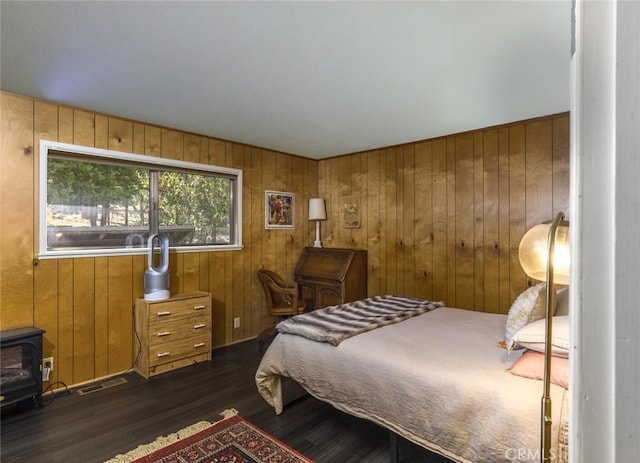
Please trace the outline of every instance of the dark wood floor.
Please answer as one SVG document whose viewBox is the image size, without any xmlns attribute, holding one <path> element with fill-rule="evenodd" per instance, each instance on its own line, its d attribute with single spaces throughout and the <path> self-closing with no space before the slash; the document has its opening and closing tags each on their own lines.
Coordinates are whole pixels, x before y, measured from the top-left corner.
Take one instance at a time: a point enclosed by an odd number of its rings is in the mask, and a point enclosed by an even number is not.
<svg viewBox="0 0 640 463">
<path fill-rule="evenodd" d="M 68 394 L 45 398 L 45 407 L 41 409 L 6 407 L 2 410 L 0 450 L 0 459 L 3 463 L 16 462 L 100 462 L 201 420 L 218 421 L 219 413 L 228 408 L 235 408 L 243 417 L 318 463 L 380 463 L 390 461 L 389 432 L 373 424 L 345 414 L 328 405 L 300 392 L 296 385 L 290 383 L 285 394 L 290 399 L 298 398 L 287 405 L 281 416 L 276 416 L 273 410 L 259 395 L 255 386 L 254 375 L 261 357 L 256 341 L 248 341 L 214 351 L 213 362 L 191 366 L 146 380 L 134 373 L 124 375 L 127 383 L 82 396 L 75 391 Z M 450 461 L 399 438 L 399 461 L 403 463 L 416 462 L 442 463 Z"/>
</svg>

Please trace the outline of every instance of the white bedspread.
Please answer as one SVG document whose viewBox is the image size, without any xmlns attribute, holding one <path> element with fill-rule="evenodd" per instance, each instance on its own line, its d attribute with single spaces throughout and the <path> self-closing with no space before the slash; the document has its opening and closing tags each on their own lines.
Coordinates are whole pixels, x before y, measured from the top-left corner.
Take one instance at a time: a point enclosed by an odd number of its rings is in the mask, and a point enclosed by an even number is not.
<svg viewBox="0 0 640 463">
<path fill-rule="evenodd" d="M 449 308 L 440 308 L 396 324 L 382 327 L 346 340 L 336 347 L 291 334 L 278 334 L 266 352 L 256 374 L 256 384 L 261 394 L 279 415 L 283 409 L 280 376 L 290 377 L 299 383 L 312 395 L 347 413 L 373 421 L 422 446 L 458 462 L 528 462 L 539 461 L 540 423 L 542 382 L 515 376 L 505 371 L 520 354 L 516 352 L 509 353 L 496 345 L 504 336 L 506 316 Z M 557 446 L 561 417 L 566 421 L 566 390 L 552 384 L 552 454 L 558 462 L 559 451 Z"/>
</svg>

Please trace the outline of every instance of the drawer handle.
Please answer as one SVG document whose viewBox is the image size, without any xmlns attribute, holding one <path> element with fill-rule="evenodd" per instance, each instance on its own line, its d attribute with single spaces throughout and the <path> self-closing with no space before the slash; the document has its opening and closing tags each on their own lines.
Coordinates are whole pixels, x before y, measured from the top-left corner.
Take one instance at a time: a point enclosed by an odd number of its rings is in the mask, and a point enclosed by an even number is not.
<svg viewBox="0 0 640 463">
<path fill-rule="evenodd" d="M 196 305 L 198 306 L 194 306 L 194 310 L 201 310 L 206 308 L 206 305 Z"/>
<path fill-rule="evenodd" d="M 171 332 L 169 331 L 164 331 L 163 332 L 159 332 L 158 331 L 157 336 L 160 337 L 166 336 L 171 334 Z"/>
<path fill-rule="evenodd" d="M 165 352 L 158 353 L 157 356 L 158 358 L 163 357 L 169 356 L 171 353 L 169 351 L 165 351 Z"/>
<path fill-rule="evenodd" d="M 197 324 L 193 326 L 194 329 L 198 329 L 203 328 L 207 326 L 205 323 L 199 323 L 201 324 Z"/>
<path fill-rule="evenodd" d="M 171 312 L 169 311 L 165 311 L 161 312 L 158 312 L 157 315 L 160 316 L 166 316 L 171 315 Z"/>
<path fill-rule="evenodd" d="M 193 347 L 196 348 L 202 347 L 206 345 L 205 341 L 200 343 L 196 344 L 195 343 Z"/>
</svg>

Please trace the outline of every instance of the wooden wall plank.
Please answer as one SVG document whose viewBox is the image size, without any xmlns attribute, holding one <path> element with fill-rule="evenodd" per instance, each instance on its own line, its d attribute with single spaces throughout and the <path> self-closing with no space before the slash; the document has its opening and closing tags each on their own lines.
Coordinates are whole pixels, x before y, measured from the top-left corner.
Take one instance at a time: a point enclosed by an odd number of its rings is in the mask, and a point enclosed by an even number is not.
<svg viewBox="0 0 640 463">
<path fill-rule="evenodd" d="M 108 123 L 108 149 L 125 152 L 132 152 L 133 148 L 133 122 L 115 117 L 110 117 Z"/>
<path fill-rule="evenodd" d="M 145 155 L 145 125 L 138 122 L 133 122 L 133 133 L 132 152 L 136 154 Z"/>
<path fill-rule="evenodd" d="M 40 140 L 57 141 L 58 125 L 58 106 L 47 102 L 35 101 L 34 106 L 34 151 L 36 155 L 33 161 L 33 177 L 34 181 L 33 200 L 33 206 L 34 222 L 33 226 L 34 238 L 34 250 L 39 251 L 40 230 L 39 229 L 40 223 L 39 214 L 40 182 Z"/>
<path fill-rule="evenodd" d="M 95 270 L 93 257 L 73 259 L 73 342 L 73 383 L 76 384 L 85 382 L 95 378 L 95 321 L 95 284 L 94 280 Z"/>
<path fill-rule="evenodd" d="M 499 144 L 498 130 L 490 130 L 483 133 L 483 197 L 482 206 L 483 210 L 484 274 L 483 286 L 484 304 L 484 310 L 490 312 L 498 312 L 500 305 L 499 289 L 500 285 L 500 205 Z"/>
<path fill-rule="evenodd" d="M 2 307 L 1 328 L 8 329 L 33 325 L 33 277 L 32 252 L 34 244 L 34 138 L 34 104 L 30 99 L 2 93 L 0 97 L 1 113 L 0 131 L 2 135 L 0 139 L 0 174 L 2 193 L 0 197 L 0 236 L 2 237 L 0 245 L 0 307 Z"/>
<path fill-rule="evenodd" d="M 261 150 L 257 148 L 251 148 L 249 153 L 251 166 L 252 181 L 244 191 L 249 195 L 250 211 L 243 211 L 243 215 L 249 220 L 249 233 L 244 240 L 251 243 L 252 248 L 250 269 L 252 290 L 251 315 L 251 332 L 258 333 L 269 326 L 273 321 L 272 317 L 268 316 L 266 309 L 266 300 L 257 275 L 257 270 L 263 266 L 262 243 L 261 237 L 264 230 L 263 216 L 264 212 L 264 191 L 262 185 L 262 163 Z"/>
<path fill-rule="evenodd" d="M 364 163 L 363 154 L 357 153 L 347 157 L 351 159 L 350 168 L 352 175 L 350 180 L 351 188 L 350 194 L 357 199 L 360 209 L 361 219 L 366 212 L 364 209 L 362 193 L 366 188 L 366 180 L 364 176 Z M 364 232 L 362 222 L 358 228 L 350 228 L 351 240 L 351 247 L 360 249 L 364 247 L 363 236 Z"/>
<path fill-rule="evenodd" d="M 35 268 L 34 275 L 34 325 L 44 330 L 43 341 L 43 358 L 49 357 L 53 357 L 54 361 L 54 369 L 50 376 L 49 384 L 55 383 L 58 379 L 58 369 L 55 365 L 62 365 L 58 355 L 59 351 L 58 332 L 58 305 L 59 301 L 58 292 L 58 261 L 54 260 L 40 260 Z"/>
<path fill-rule="evenodd" d="M 74 143 L 74 109 L 64 106 L 60 106 L 58 112 L 59 116 L 58 135 L 58 141 L 65 143 Z"/>
<path fill-rule="evenodd" d="M 565 212 L 568 220 L 570 220 L 570 213 L 569 209 L 570 193 L 569 189 L 570 181 L 569 159 L 570 155 L 570 148 L 569 144 L 570 136 L 569 117 L 554 117 L 552 129 L 553 133 L 552 137 L 553 163 L 553 218 L 559 212 Z"/>
<path fill-rule="evenodd" d="M 183 140 L 184 134 L 175 130 L 163 128 L 161 131 L 161 157 L 176 160 L 182 160 L 184 156 L 183 148 L 184 148 Z"/>
<path fill-rule="evenodd" d="M 404 245 L 405 241 L 405 234 L 403 217 L 405 213 L 405 207 L 404 188 L 405 184 L 404 171 L 404 146 L 394 148 L 396 161 L 395 164 L 395 206 L 394 204 L 395 215 L 394 219 L 396 237 L 394 241 L 394 248 L 393 253 L 395 257 L 395 266 L 396 270 L 395 274 L 394 293 L 401 294 L 405 294 L 405 279 L 406 275 L 404 267 L 405 251 Z"/>
<path fill-rule="evenodd" d="M 415 145 L 411 144 L 403 146 L 403 167 L 402 171 L 403 183 L 403 211 L 399 218 L 402 222 L 402 237 L 401 248 L 403 257 L 402 264 L 403 294 L 416 294 L 416 289 L 415 272 L 417 243 L 416 242 L 416 174 Z"/>
<path fill-rule="evenodd" d="M 169 262 L 169 267 L 170 291 L 174 294 L 176 294 L 184 292 L 184 279 L 182 278 L 184 267 L 184 254 L 180 253 L 170 253 Z"/>
<path fill-rule="evenodd" d="M 95 373 L 96 378 L 106 377 L 109 373 L 109 271 L 108 266 L 109 262 L 109 258 L 105 257 L 98 257 L 94 259 L 94 295 L 95 299 L 94 306 L 94 310 L 95 324 L 94 329 L 95 355 L 94 361 Z M 138 296 L 143 296 L 139 292 Z"/>
<path fill-rule="evenodd" d="M 381 212 L 385 210 L 382 203 L 381 190 L 381 156 L 379 150 L 366 153 L 366 179 L 367 188 L 365 197 L 363 201 L 366 205 L 364 208 L 362 218 L 367 227 L 366 244 L 368 251 L 368 296 L 383 295 L 382 286 L 382 280 L 383 276 L 381 258 L 382 251 L 381 250 L 382 237 Z"/>
<path fill-rule="evenodd" d="M 146 253 L 139 255 L 132 255 L 132 286 L 133 292 L 132 292 L 134 299 L 137 298 L 144 297 L 144 274 L 148 267 L 148 256 Z M 172 287 L 171 274 L 170 277 L 170 293 L 175 294 L 179 292 L 177 288 Z M 170 252 L 170 263 L 172 259 Z"/>
<path fill-rule="evenodd" d="M 102 149 L 108 149 L 109 143 L 109 119 L 106 115 L 96 114 L 95 117 L 95 147 Z"/>
<path fill-rule="evenodd" d="M 240 327 L 233 330 L 233 341 L 237 341 L 248 337 L 249 330 L 250 326 L 248 322 L 251 317 L 245 317 L 245 301 L 247 298 L 247 291 L 251 289 L 246 287 L 245 272 L 244 273 L 245 259 L 245 252 L 232 253 L 231 258 L 232 270 L 231 287 L 231 298 L 234 302 L 231 309 L 233 319 L 240 318 Z M 227 154 L 231 156 L 231 167 L 243 169 L 245 164 L 244 157 L 244 147 L 240 145 L 229 145 L 230 150 Z M 245 186 L 243 194 L 248 190 Z M 231 320 L 231 327 L 233 327 L 233 320 Z"/>
<path fill-rule="evenodd" d="M 160 157 L 162 150 L 162 132 L 160 128 L 155 126 L 145 125 L 145 149 L 144 154 L 151 156 Z"/>
<path fill-rule="evenodd" d="M 200 258 L 199 253 L 185 253 L 181 254 L 183 266 L 180 272 L 182 275 L 180 292 L 190 292 L 200 290 Z"/>
<path fill-rule="evenodd" d="M 434 270 L 433 281 L 433 299 L 440 301 L 445 301 L 448 305 L 447 262 L 447 162 L 446 139 L 438 139 L 433 142 L 433 163 L 432 190 L 433 198 L 432 203 L 433 237 L 433 266 Z"/>
<path fill-rule="evenodd" d="M 212 343 L 214 347 L 222 346 L 231 343 L 232 340 L 230 330 L 226 328 L 233 325 L 227 325 L 226 312 L 227 304 L 232 302 L 226 299 L 226 282 L 231 279 L 227 277 L 226 253 L 212 252 L 208 254 L 209 267 L 210 271 L 209 276 L 209 291 L 212 296 Z"/>
<path fill-rule="evenodd" d="M 534 121 L 525 125 L 525 189 L 526 213 L 525 222 L 527 230 L 540 223 L 553 218 L 553 202 L 551 192 L 553 188 L 553 168 L 552 164 L 553 158 L 552 147 L 552 121 L 547 119 Z"/>
<path fill-rule="evenodd" d="M 396 148 L 388 148 L 383 150 L 384 156 L 384 162 L 385 202 L 383 220 L 386 225 L 386 243 L 384 251 L 386 255 L 386 275 L 383 277 L 385 282 L 385 293 L 390 294 L 398 294 L 397 287 L 397 274 L 398 270 L 397 251 L 398 234 L 397 229 L 397 159 Z"/>
<path fill-rule="evenodd" d="M 483 132 L 473 132 L 473 169 L 474 173 L 473 210 L 474 218 L 473 222 L 474 232 L 474 244 L 473 248 L 474 258 L 473 263 L 474 271 L 473 282 L 475 295 L 473 309 L 479 311 L 485 311 L 485 301 L 484 288 L 485 252 L 484 229 L 485 222 L 484 217 L 484 159 L 484 139 Z"/>
<path fill-rule="evenodd" d="M 208 144 L 208 162 L 204 162 L 211 165 L 220 166 L 226 166 L 225 153 L 225 142 L 215 139 L 209 139 Z"/>
<path fill-rule="evenodd" d="M 422 142 L 415 146 L 415 200 L 415 265 L 414 269 L 415 291 L 416 298 L 433 299 L 433 217 L 432 213 L 433 203 L 432 151 L 432 142 Z"/>
<path fill-rule="evenodd" d="M 499 305 L 501 313 L 507 313 L 509 305 L 512 302 L 510 278 L 511 280 L 511 259 L 510 240 L 511 236 L 510 229 L 511 220 L 510 213 L 511 209 L 510 196 L 510 167 L 509 144 L 509 127 L 499 128 L 499 144 L 498 148 L 499 154 L 499 262 Z"/>
<path fill-rule="evenodd" d="M 91 112 L 80 110 L 74 110 L 74 122 L 73 133 L 74 143 L 82 146 L 93 147 L 95 142 L 95 115 Z"/>
<path fill-rule="evenodd" d="M 526 177 L 525 173 L 526 165 L 526 129 L 524 125 L 516 125 L 509 128 L 509 184 L 510 188 L 509 193 L 510 202 L 509 243 L 510 278 L 510 300 L 514 300 L 526 287 L 526 277 L 520 266 L 518 254 L 519 241 L 526 231 Z"/>
<path fill-rule="evenodd" d="M 474 188 L 474 138 L 472 133 L 454 137 L 455 146 L 455 243 L 453 247 L 455 258 L 455 295 L 456 307 L 471 309 L 475 308 L 475 286 L 474 282 L 475 274 L 475 243 Z"/>
<path fill-rule="evenodd" d="M 33 119 L 35 138 L 34 142 L 37 148 L 40 140 L 54 141 L 58 141 L 58 105 L 43 101 L 36 100 L 34 103 L 34 121 Z M 3 135 L 9 133 L 3 131 Z M 3 106 L 3 112 L 5 110 Z"/>
<path fill-rule="evenodd" d="M 58 380 L 67 385 L 74 384 L 73 380 L 74 358 L 73 299 L 73 285 L 74 281 L 73 268 L 73 259 L 60 259 L 58 267 L 58 350 L 57 360 L 59 360 L 58 364 L 53 367 L 58 370 Z"/>
<path fill-rule="evenodd" d="M 447 283 L 447 294 L 446 298 L 447 304 L 454 307 L 458 307 L 458 302 L 456 298 L 456 276 L 456 248 L 457 244 L 456 229 L 456 184 L 455 180 L 456 172 L 456 145 L 454 136 L 446 137 L 446 203 L 447 207 L 446 216 L 446 255 Z"/>
<path fill-rule="evenodd" d="M 133 336 L 133 320 L 132 316 L 134 301 L 133 291 L 132 260 L 131 256 L 108 257 L 108 296 L 109 300 L 108 313 L 108 373 L 113 374 L 130 369 L 133 352 L 132 340 Z"/>
<path fill-rule="evenodd" d="M 191 134 L 185 134 L 183 141 L 184 146 L 183 149 L 183 160 L 187 162 L 192 162 L 196 163 L 200 162 L 200 142 L 201 140 L 199 136 Z"/>
<path fill-rule="evenodd" d="M 332 212 L 332 218 L 335 222 L 336 239 L 343 243 L 349 243 L 349 247 L 353 247 L 352 242 L 352 234 L 351 229 L 344 228 L 344 208 L 345 198 L 351 195 L 351 179 L 354 175 L 351 170 L 351 162 L 352 156 L 343 156 L 336 159 L 337 167 L 334 171 L 336 175 L 334 178 L 335 183 L 334 194 L 332 200 L 334 206 Z"/>
</svg>

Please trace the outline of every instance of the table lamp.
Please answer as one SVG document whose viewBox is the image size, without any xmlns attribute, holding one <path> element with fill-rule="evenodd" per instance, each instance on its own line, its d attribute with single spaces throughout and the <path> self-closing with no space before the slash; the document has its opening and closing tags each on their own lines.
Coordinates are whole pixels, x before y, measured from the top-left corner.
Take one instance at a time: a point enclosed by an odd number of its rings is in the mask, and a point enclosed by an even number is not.
<svg viewBox="0 0 640 463">
<path fill-rule="evenodd" d="M 551 357 L 552 323 L 553 313 L 551 313 L 555 296 L 554 283 L 568 285 L 569 281 L 570 258 L 569 251 L 569 222 L 565 220 L 565 213 L 559 212 L 553 221 L 537 225 L 530 229 L 523 237 L 519 246 L 519 259 L 522 267 L 526 274 L 533 279 L 546 282 L 545 331 L 543 394 L 541 402 L 541 462 L 550 462 L 551 434 L 552 419 L 551 414 L 550 382 L 551 376 Z"/>
<path fill-rule="evenodd" d="M 320 221 L 326 220 L 326 212 L 325 203 L 324 199 L 320 198 L 309 198 L 309 215 L 308 220 L 316 220 L 316 237 L 314 243 L 314 247 L 322 247 L 320 236 Z"/>
</svg>

